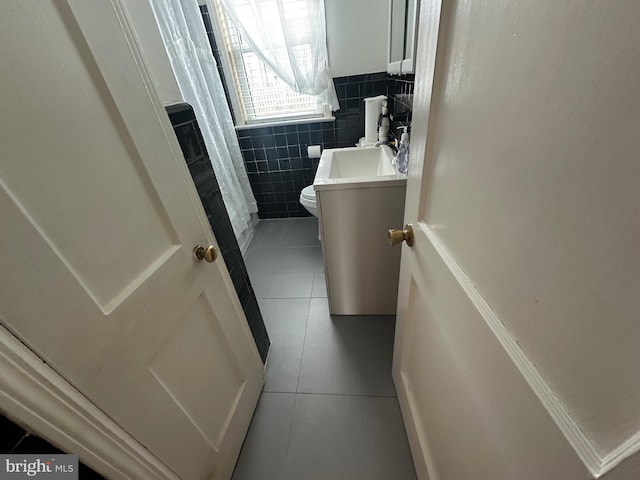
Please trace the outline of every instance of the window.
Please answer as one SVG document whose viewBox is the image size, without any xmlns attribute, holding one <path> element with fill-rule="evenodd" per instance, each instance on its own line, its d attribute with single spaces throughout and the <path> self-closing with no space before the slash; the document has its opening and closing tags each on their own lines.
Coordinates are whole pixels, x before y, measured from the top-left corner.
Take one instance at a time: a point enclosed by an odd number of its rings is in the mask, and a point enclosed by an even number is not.
<svg viewBox="0 0 640 480">
<path fill-rule="evenodd" d="M 297 93 L 268 68 L 247 43 L 243 41 L 242 36 L 229 18 L 224 12 L 219 1 L 213 2 L 217 19 L 216 40 L 219 49 L 223 54 L 223 66 L 228 82 L 235 87 L 236 98 L 232 101 L 237 118 L 242 117 L 245 124 L 253 124 L 277 121 L 328 116 L 329 111 L 321 97 Z M 310 45 L 303 42 L 293 50 L 304 62 L 312 63 L 312 50 Z M 290 5 L 295 7 L 295 1 L 289 1 Z"/>
</svg>

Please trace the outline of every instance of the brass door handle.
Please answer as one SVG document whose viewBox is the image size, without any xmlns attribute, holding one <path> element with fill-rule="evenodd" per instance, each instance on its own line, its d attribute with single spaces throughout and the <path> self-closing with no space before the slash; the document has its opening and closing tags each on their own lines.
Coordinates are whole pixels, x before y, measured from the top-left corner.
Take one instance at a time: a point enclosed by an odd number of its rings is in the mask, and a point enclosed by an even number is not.
<svg viewBox="0 0 640 480">
<path fill-rule="evenodd" d="M 193 250 L 194 259 L 199 262 L 204 259 L 206 262 L 211 263 L 215 261 L 218 257 L 218 253 L 215 247 L 213 246 L 204 247 L 200 245 L 196 245 Z"/>
<path fill-rule="evenodd" d="M 409 247 L 413 246 L 414 240 L 414 236 L 412 226 L 411 224 L 406 224 L 403 230 L 392 229 L 388 230 L 388 235 L 389 241 L 392 246 L 400 244 L 405 241 Z"/>
</svg>

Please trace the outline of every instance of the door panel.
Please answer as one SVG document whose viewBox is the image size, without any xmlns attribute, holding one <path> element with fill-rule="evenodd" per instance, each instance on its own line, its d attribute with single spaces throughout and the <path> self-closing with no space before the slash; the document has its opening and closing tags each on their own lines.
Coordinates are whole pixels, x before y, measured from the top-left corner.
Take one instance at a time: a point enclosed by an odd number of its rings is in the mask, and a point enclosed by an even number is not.
<svg viewBox="0 0 640 480">
<path fill-rule="evenodd" d="M 218 450 L 221 442 L 224 438 L 224 431 L 244 383 L 241 366 L 229 347 L 229 342 L 221 328 L 208 298 L 203 292 L 157 352 L 149 366 L 149 370 L 170 396 L 175 400 L 182 410 L 201 431 L 214 450 Z M 178 366 L 182 364 L 197 366 L 190 372 L 185 372 Z M 227 412 L 227 415 L 211 416 L 211 410 L 218 412 Z M 189 392 L 198 392 L 199 398 L 192 396 Z M 201 402 L 200 397 L 208 399 L 206 403 Z"/>
<path fill-rule="evenodd" d="M 82 156 L 83 167 L 71 161 L 65 165 L 65 171 L 55 168 L 36 173 L 40 169 L 39 162 L 5 162 L 0 165 L 0 175 L 5 183 L 5 188 L 49 245 L 103 311 L 109 313 L 147 278 L 169 261 L 178 248 L 178 240 L 165 211 L 154 204 L 155 192 L 147 192 L 133 165 L 124 163 L 125 157 L 116 157 L 104 162 L 89 175 L 82 172 L 90 167 Z M 125 180 L 119 184 L 118 195 L 114 198 L 113 184 L 110 180 L 119 169 Z M 43 188 L 33 189 L 33 182 L 39 178 L 47 178 Z M 22 152 L 26 159 L 40 159 L 36 152 Z M 82 178 L 81 182 L 69 182 L 69 172 Z M 123 233 L 105 238 L 104 230 Z M 72 159 L 77 153 L 69 152 Z"/>
<path fill-rule="evenodd" d="M 414 247 L 403 253 L 401 289 L 408 297 L 399 317 L 394 356 L 394 379 L 420 479 L 495 479 L 584 478 L 585 468 L 479 312 L 430 240 L 426 224 L 417 224 Z"/>
<path fill-rule="evenodd" d="M 0 52 L 6 60 L 0 84 L 3 115 L 0 121 L 0 143 L 7 151 L 0 165 L 0 216 L 2 223 L 0 270 L 7 273 L 0 282 L 0 321 L 95 404 L 184 479 L 229 478 L 263 383 L 263 367 L 222 258 L 212 264 L 196 263 L 191 252 L 195 244 L 216 244 L 167 118 L 147 77 L 121 5 L 115 2 L 25 2 L 7 7 L 0 18 Z M 15 42 L 28 36 L 30 42 Z"/>
<path fill-rule="evenodd" d="M 506 478 L 504 464 L 490 460 L 496 455 L 494 442 L 489 438 L 479 438 L 486 429 L 476 407 L 472 386 L 466 383 L 464 359 L 459 358 L 455 337 L 447 330 L 446 325 L 439 324 L 435 319 L 440 317 L 440 312 L 435 312 L 438 292 L 436 285 L 421 285 L 429 290 L 420 289 L 414 278 L 410 287 L 409 318 L 413 321 L 408 325 L 407 340 L 404 355 L 411 360 L 407 365 L 403 377 L 411 389 L 410 398 L 418 429 L 429 434 L 432 439 L 430 454 L 438 459 L 437 472 L 443 478 Z M 455 424 L 451 424 L 452 417 L 457 419 Z M 466 435 L 460 435 L 464 428 Z M 468 461 L 458 461 L 463 457 Z M 450 455 L 455 450 L 456 456 Z"/>
<path fill-rule="evenodd" d="M 411 249 L 403 244 L 393 373 L 419 477 L 437 479 L 632 478 L 640 469 L 637 294 L 640 275 L 637 247 L 640 238 L 637 152 L 640 148 L 640 98 L 637 94 L 640 60 L 638 53 L 640 4 L 589 2 L 465 2 L 433 0 L 421 3 L 410 165 L 404 223 L 412 223 L 416 241 Z"/>
</svg>

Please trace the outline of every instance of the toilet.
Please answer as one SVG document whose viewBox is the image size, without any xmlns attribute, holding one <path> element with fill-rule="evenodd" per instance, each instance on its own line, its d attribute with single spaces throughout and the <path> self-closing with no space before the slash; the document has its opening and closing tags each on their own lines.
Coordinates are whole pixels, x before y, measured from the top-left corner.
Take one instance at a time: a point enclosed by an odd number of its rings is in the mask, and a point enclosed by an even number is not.
<svg viewBox="0 0 640 480">
<path fill-rule="evenodd" d="M 318 217 L 318 213 L 315 192 L 313 188 L 313 184 L 308 186 L 304 187 L 300 195 L 299 201 L 301 205 L 303 205 L 307 211 L 313 215 L 313 216 Z"/>
<path fill-rule="evenodd" d="M 384 104 L 386 107 L 387 96 L 382 95 L 364 99 L 365 107 L 365 137 L 361 138 L 357 146 L 363 146 L 378 145 L 375 143 L 379 140 L 378 127 L 378 123 L 381 110 Z M 307 211 L 315 217 L 319 217 L 315 191 L 312 184 L 303 188 L 299 198 L 300 204 L 304 206 Z M 321 153 L 320 146 L 308 146 L 308 152 L 309 158 L 320 158 Z M 312 152 L 312 148 L 316 150 Z"/>
<path fill-rule="evenodd" d="M 301 205 L 303 205 L 307 211 L 317 218 L 318 216 L 318 211 L 316 199 L 316 195 L 312 185 L 304 187 L 300 195 L 299 201 Z M 321 239 L 319 231 L 318 233 L 318 239 Z"/>
</svg>

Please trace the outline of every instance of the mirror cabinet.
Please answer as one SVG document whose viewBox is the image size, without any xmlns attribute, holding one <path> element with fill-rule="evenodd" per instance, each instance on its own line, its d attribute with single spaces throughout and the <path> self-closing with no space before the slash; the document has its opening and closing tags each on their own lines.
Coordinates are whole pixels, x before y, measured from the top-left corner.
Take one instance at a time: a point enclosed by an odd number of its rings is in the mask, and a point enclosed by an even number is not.
<svg viewBox="0 0 640 480">
<path fill-rule="evenodd" d="M 397 74 L 406 74 L 414 72 L 414 63 L 416 39 L 417 27 L 417 20 L 419 0 L 389 0 L 388 59 L 388 73 Z"/>
</svg>

